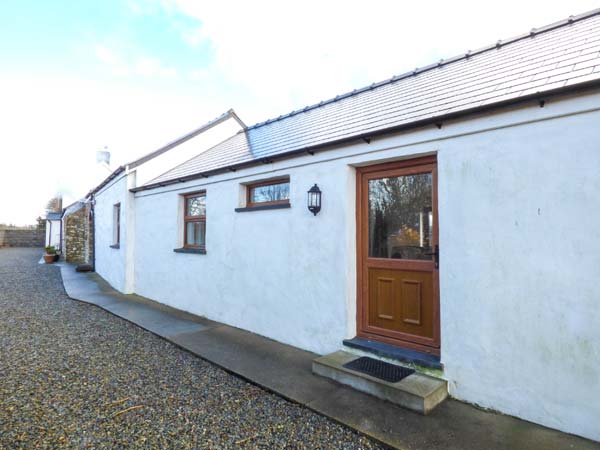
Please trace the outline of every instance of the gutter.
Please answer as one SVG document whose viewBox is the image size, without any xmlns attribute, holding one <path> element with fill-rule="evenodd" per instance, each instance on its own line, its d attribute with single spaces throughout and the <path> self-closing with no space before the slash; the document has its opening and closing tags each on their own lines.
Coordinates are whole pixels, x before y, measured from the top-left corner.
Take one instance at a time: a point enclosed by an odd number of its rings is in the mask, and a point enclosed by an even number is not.
<svg viewBox="0 0 600 450">
<path fill-rule="evenodd" d="M 441 128 L 442 122 L 467 116 L 496 110 L 503 107 L 511 106 L 533 101 L 538 102 L 540 107 L 544 106 L 547 98 L 565 94 L 576 93 L 600 88 L 600 79 L 565 87 L 561 87 L 546 91 L 506 100 L 479 107 L 474 107 L 452 113 L 446 114 L 372 132 L 364 133 L 294 150 L 241 163 L 221 167 L 204 172 L 197 173 L 174 179 L 150 184 L 130 189 L 134 193 L 208 177 L 227 172 L 234 172 L 240 169 L 248 168 L 308 154 L 313 156 L 316 151 L 324 151 L 343 144 L 353 143 L 359 141 L 370 143 L 372 138 L 422 127 L 428 125 L 435 125 Z"/>
</svg>

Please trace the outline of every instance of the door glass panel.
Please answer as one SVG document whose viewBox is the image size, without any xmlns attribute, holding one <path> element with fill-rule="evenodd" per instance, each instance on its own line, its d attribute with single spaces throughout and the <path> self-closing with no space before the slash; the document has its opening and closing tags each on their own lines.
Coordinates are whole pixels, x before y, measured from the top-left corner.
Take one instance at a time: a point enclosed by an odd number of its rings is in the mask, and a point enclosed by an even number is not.
<svg viewBox="0 0 600 450">
<path fill-rule="evenodd" d="M 431 247 L 433 231 L 432 194 L 432 173 L 418 174 L 369 180 L 368 185 L 369 215 L 368 220 L 369 242 L 369 257 L 384 258 L 422 260 L 431 260 L 433 256 L 425 254 L 432 251 Z"/>
</svg>

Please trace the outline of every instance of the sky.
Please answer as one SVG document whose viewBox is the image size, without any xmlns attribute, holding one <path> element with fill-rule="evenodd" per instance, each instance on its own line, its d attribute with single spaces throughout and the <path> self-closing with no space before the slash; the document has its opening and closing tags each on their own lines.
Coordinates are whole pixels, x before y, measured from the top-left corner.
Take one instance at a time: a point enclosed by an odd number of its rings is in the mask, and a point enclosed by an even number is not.
<svg viewBox="0 0 600 450">
<path fill-rule="evenodd" d="M 84 195 L 109 171 L 96 167 L 96 151 L 108 148 L 113 168 L 155 149 L 232 108 L 249 125 L 445 58 L 463 53 L 600 6 L 597 1 L 515 0 L 492 2 L 466 0 L 405 2 L 399 1 L 308 0 L 294 1 L 114 0 L 90 1 L 72 0 L 3 0 L 0 22 L 0 223 L 33 224 L 52 196 L 61 192 L 67 203 Z"/>
</svg>

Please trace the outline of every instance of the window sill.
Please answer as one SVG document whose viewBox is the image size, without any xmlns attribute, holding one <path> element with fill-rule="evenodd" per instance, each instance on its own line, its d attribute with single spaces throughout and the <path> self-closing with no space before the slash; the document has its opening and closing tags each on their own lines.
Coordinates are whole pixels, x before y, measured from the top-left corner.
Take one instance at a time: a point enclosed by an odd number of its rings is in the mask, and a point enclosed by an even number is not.
<svg viewBox="0 0 600 450">
<path fill-rule="evenodd" d="M 199 254 L 205 254 L 207 253 L 205 249 L 197 248 L 190 248 L 182 247 L 184 248 L 179 248 L 173 249 L 174 252 L 179 253 Z"/>
<path fill-rule="evenodd" d="M 256 211 L 267 210 L 286 209 L 291 207 L 291 203 L 281 203 L 283 204 L 262 205 L 249 207 L 235 208 L 235 212 L 249 212 Z"/>
<path fill-rule="evenodd" d="M 120 244 L 115 244 L 108 246 L 113 249 L 118 249 L 120 248 Z"/>
</svg>

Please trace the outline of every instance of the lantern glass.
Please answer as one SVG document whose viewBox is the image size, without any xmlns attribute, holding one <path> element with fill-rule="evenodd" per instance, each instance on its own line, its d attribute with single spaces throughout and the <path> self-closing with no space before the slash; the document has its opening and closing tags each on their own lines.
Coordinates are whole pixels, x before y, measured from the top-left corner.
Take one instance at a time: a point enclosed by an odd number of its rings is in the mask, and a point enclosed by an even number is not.
<svg viewBox="0 0 600 450">
<path fill-rule="evenodd" d="M 316 183 L 307 193 L 308 195 L 307 199 L 308 203 L 308 207 L 309 211 L 316 215 L 320 211 L 321 207 L 321 192 Z"/>
</svg>

